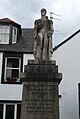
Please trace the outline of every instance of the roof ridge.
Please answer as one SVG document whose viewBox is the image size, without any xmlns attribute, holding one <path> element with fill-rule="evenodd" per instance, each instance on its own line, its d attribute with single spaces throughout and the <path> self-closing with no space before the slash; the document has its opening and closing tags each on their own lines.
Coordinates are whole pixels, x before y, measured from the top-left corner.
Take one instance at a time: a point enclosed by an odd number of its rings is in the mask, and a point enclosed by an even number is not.
<svg viewBox="0 0 80 119">
<path fill-rule="evenodd" d="M 0 18 L 0 22 L 5 22 L 18 24 L 19 26 L 19 24 L 11 19 L 10 19 L 6 17 L 1 19 Z"/>
<path fill-rule="evenodd" d="M 63 45 L 76 35 L 80 32 L 80 29 L 78 30 L 70 36 L 65 40 L 63 41 L 53 48 L 53 52 Z"/>
</svg>

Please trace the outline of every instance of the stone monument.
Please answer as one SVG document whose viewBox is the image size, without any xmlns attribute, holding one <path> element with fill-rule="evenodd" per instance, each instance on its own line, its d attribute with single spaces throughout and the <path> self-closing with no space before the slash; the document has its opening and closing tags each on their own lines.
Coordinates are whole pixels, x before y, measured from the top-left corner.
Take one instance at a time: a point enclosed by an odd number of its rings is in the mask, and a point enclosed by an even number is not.
<svg viewBox="0 0 80 119">
<path fill-rule="evenodd" d="M 42 10 L 41 8 L 41 19 L 35 20 L 34 25 L 34 35 L 35 39 L 34 46 L 34 56 L 36 61 L 38 62 L 44 60 L 50 60 L 50 56 L 51 57 L 53 52 L 52 47 L 52 40 L 53 28 L 53 24 L 52 20 L 49 20 L 47 15 L 46 17 L 46 15 L 47 11 L 45 11 L 47 10 L 43 8 Z"/>
<path fill-rule="evenodd" d="M 27 66 L 26 64 L 24 73 L 21 73 L 21 79 L 23 83 L 23 94 L 22 98 L 21 115 L 21 119 L 59 119 L 59 99 L 58 86 L 61 81 L 62 77 L 62 74 L 60 73 L 58 73 L 58 66 L 56 65 L 56 61 L 49 60 L 53 52 L 52 51 L 52 41 L 53 27 L 53 23 L 51 20 L 50 21 L 46 15 L 46 9 L 41 9 L 41 19 L 36 20 L 34 24 L 34 35 L 35 39 L 34 46 L 34 60 L 29 60 Z"/>
</svg>

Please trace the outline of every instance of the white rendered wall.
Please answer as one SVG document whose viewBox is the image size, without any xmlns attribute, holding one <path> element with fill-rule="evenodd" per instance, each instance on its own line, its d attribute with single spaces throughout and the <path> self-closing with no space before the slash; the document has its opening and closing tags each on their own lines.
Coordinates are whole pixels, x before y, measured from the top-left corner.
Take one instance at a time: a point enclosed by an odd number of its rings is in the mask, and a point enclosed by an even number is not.
<svg viewBox="0 0 80 119">
<path fill-rule="evenodd" d="M 59 67 L 59 70 L 62 74 L 63 72 L 63 77 L 62 81 L 60 85 L 60 95 L 62 95 L 62 97 L 60 99 L 60 119 L 79 119 L 79 107 L 78 92 L 78 84 L 80 81 L 80 32 L 78 35 L 73 38 L 69 41 L 54 52 L 52 60 L 53 59 L 55 59 Z"/>
<path fill-rule="evenodd" d="M 22 85 L 18 84 L 19 85 L 15 84 L 0 84 L 0 100 L 12 100 L 19 101 L 20 100 L 21 102 L 22 98 L 22 93 L 23 85 L 21 84 Z M 24 54 L 23 57 L 23 72 L 24 70 L 24 65 L 28 65 L 27 64 L 28 59 L 34 59 L 33 55 L 28 54 Z M 1 81 L 1 75 L 2 67 L 3 53 L 0 53 L 0 83 Z"/>
<path fill-rule="evenodd" d="M 10 100 L 17 101 L 21 101 L 22 99 L 22 85 L 17 84 L 19 85 L 15 84 L 14 85 L 12 84 L 0 84 L 0 100 L 8 100 L 12 101 Z"/>
<path fill-rule="evenodd" d="M 24 66 L 27 65 L 28 61 L 28 60 L 32 59 L 30 60 L 34 59 L 34 58 L 33 54 L 24 54 L 23 57 L 23 73 L 24 71 Z"/>
<path fill-rule="evenodd" d="M 19 101 L 23 100 L 22 99 L 22 93 L 23 85 L 21 84 L 22 85 L 18 84 L 19 85 L 15 84 L 0 84 L 0 100 L 11 100 L 9 101 L 13 100 L 16 101 L 14 100 Z M 28 65 L 27 64 L 28 59 L 33 59 L 33 55 L 28 54 L 24 54 L 23 57 L 23 72 L 24 70 L 24 65 Z M 3 54 L 1 52 L 0 54 L 0 80 L 1 82 L 1 78 L 2 64 L 2 58 Z"/>
<path fill-rule="evenodd" d="M 3 60 L 3 53 L 0 53 L 0 100 L 21 100 L 22 98 L 22 85 L 18 85 L 14 84 L 15 85 L 11 84 L 1 84 L 2 68 Z"/>
</svg>

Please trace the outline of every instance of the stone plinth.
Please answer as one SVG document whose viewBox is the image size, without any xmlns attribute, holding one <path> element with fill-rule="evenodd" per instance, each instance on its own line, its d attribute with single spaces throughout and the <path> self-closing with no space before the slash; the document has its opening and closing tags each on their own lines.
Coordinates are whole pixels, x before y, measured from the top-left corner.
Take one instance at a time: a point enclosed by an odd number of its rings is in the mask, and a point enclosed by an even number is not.
<svg viewBox="0 0 80 119">
<path fill-rule="evenodd" d="M 62 74 L 60 73 L 58 73 L 58 66 L 57 66 L 55 61 L 52 61 L 51 63 L 46 62 L 38 64 L 34 63 L 34 61 L 29 61 L 28 65 L 25 66 L 25 72 L 23 73 L 21 73 L 21 79 L 23 82 L 23 93 L 22 100 L 21 115 L 21 119 L 59 119 L 59 101 L 58 86 L 62 78 Z"/>
</svg>

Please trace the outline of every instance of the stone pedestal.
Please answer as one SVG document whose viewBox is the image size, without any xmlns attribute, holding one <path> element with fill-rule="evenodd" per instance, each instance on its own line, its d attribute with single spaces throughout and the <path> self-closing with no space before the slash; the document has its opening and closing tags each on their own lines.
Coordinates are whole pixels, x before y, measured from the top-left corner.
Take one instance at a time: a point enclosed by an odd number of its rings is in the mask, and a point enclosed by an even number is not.
<svg viewBox="0 0 80 119">
<path fill-rule="evenodd" d="M 59 119 L 59 101 L 58 86 L 62 78 L 62 74 L 60 73 L 58 73 L 58 66 L 57 66 L 55 61 L 43 62 L 39 63 L 41 64 L 36 64 L 35 62 L 30 60 L 28 63 L 29 64 L 25 66 L 25 72 L 23 73 L 21 73 L 21 79 L 23 82 L 23 93 L 22 100 L 21 115 L 21 119 Z"/>
</svg>

